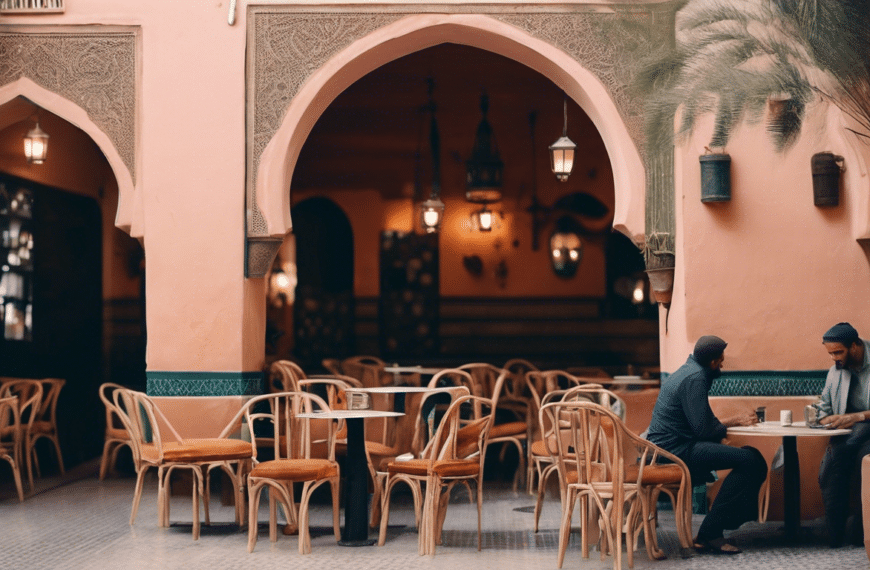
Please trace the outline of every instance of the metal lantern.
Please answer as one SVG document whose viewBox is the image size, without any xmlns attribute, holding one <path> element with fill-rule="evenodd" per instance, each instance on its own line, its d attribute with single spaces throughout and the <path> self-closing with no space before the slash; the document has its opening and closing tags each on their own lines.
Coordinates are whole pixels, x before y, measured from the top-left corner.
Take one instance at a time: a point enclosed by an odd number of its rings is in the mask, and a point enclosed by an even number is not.
<svg viewBox="0 0 870 570">
<path fill-rule="evenodd" d="M 434 233 L 438 231 L 442 221 L 445 205 L 438 197 L 433 195 L 427 200 L 421 203 L 419 207 L 420 213 L 420 219 L 422 227 L 426 233 Z"/>
<path fill-rule="evenodd" d="M 501 193 L 503 166 L 491 126 L 487 119 L 488 105 L 489 107 L 488 96 L 484 93 L 481 97 L 480 108 L 483 116 L 478 126 L 471 156 L 466 162 L 466 198 L 469 202 L 486 204 L 501 201 Z"/>
<path fill-rule="evenodd" d="M 489 232 L 492 230 L 494 222 L 494 213 L 485 206 L 482 208 L 472 213 L 472 222 L 478 231 L 483 232 Z"/>
<path fill-rule="evenodd" d="M 24 138 L 24 150 L 25 156 L 28 162 L 34 164 L 43 164 L 47 156 L 47 152 L 49 135 L 42 130 L 37 122 L 34 128 L 27 133 Z"/>
<path fill-rule="evenodd" d="M 565 100 L 563 107 L 563 115 L 564 119 L 562 136 L 549 147 L 551 163 L 551 169 L 559 181 L 563 182 L 567 180 L 573 170 L 576 145 L 567 136 L 567 100 Z"/>
</svg>

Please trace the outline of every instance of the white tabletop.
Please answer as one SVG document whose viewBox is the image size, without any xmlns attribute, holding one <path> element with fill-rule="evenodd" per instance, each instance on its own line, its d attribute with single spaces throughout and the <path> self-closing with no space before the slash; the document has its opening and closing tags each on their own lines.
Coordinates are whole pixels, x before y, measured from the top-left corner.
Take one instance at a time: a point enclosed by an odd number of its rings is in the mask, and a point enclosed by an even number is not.
<svg viewBox="0 0 870 570">
<path fill-rule="evenodd" d="M 297 413 L 296 417 L 301 418 L 324 419 L 346 419 L 369 418 L 392 417 L 401 416 L 405 414 L 400 412 L 373 410 L 368 409 L 360 410 L 343 410 L 332 410 L 328 412 L 313 412 Z"/>
<path fill-rule="evenodd" d="M 776 436 L 781 437 L 785 436 L 812 437 L 843 435 L 851 433 L 851 429 L 808 428 L 804 422 L 795 422 L 789 426 L 782 426 L 779 421 L 767 421 L 750 426 L 734 426 L 727 429 L 727 434 L 736 434 L 754 436 Z"/>
</svg>

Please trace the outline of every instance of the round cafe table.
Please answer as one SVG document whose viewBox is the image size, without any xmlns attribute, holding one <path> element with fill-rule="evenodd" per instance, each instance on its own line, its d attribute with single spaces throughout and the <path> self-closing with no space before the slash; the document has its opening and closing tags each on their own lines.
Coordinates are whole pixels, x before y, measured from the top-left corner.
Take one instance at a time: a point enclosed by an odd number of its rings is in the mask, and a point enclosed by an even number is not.
<svg viewBox="0 0 870 570">
<path fill-rule="evenodd" d="M 806 426 L 805 422 L 795 422 L 790 426 L 782 426 L 779 421 L 768 421 L 750 426 L 740 426 L 730 427 L 726 430 L 729 435 L 736 434 L 745 436 L 766 437 L 781 437 L 783 449 L 783 469 L 784 527 L 786 538 L 791 541 L 799 539 L 800 519 L 800 471 L 799 458 L 797 450 L 797 439 L 809 437 L 828 437 L 849 434 L 853 430 L 847 429 L 811 428 Z"/>
<path fill-rule="evenodd" d="M 368 514 L 368 469 L 365 448 L 364 419 L 371 418 L 396 417 L 405 414 L 397 412 L 364 409 L 366 410 L 335 410 L 324 412 L 298 413 L 297 418 L 344 419 L 347 423 L 347 453 L 345 467 L 345 524 L 342 530 L 342 539 L 338 544 L 344 546 L 365 546 L 372 545 L 377 541 L 369 539 Z"/>
</svg>

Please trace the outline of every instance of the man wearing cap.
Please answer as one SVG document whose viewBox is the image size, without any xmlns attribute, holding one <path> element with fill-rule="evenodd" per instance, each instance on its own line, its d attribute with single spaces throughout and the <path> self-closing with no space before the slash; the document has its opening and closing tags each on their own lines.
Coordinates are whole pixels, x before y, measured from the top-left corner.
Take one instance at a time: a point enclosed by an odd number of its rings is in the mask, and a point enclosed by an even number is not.
<svg viewBox="0 0 870 570">
<path fill-rule="evenodd" d="M 832 326 L 823 336 L 823 343 L 834 363 L 828 372 L 819 407 L 820 423 L 835 428 L 852 428 L 852 434 L 832 437 L 820 468 L 819 479 L 825 509 L 830 545 L 836 547 L 843 545 L 848 537 L 855 544 L 863 544 L 860 508 L 854 508 L 855 523 L 850 536 L 846 536 L 846 524 L 850 511 L 850 494 L 860 474 L 860 462 L 870 451 L 870 399 L 870 342 L 860 339 L 857 330 L 845 321 Z"/>
<path fill-rule="evenodd" d="M 695 548 L 700 551 L 735 554 L 741 551 L 735 546 L 726 542 L 723 535 L 724 530 L 737 528 L 745 522 L 756 518 L 759 490 L 767 475 L 767 462 L 756 449 L 748 446 L 740 448 L 730 446 L 725 439 L 727 427 L 754 424 L 758 419 L 752 410 L 719 421 L 709 405 L 708 394 L 713 380 L 720 376 L 726 342 L 717 336 L 703 336 L 696 343 L 693 352 L 684 364 L 664 381 L 654 409 L 647 439 L 679 457 L 690 470 L 693 486 L 712 481 L 711 471 L 731 469 L 731 473 L 724 480 L 709 512 L 702 523 L 695 541 Z"/>
</svg>

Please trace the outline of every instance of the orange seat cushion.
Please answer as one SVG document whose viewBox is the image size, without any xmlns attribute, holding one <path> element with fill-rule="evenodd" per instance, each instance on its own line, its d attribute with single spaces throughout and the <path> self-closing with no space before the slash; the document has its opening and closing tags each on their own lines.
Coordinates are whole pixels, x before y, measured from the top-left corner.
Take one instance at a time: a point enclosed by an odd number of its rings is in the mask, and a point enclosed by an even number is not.
<svg viewBox="0 0 870 570">
<path fill-rule="evenodd" d="M 324 459 L 313 459 L 282 459 L 266 461 L 259 464 L 250 471 L 249 477 L 258 477 L 289 481 L 306 481 L 319 480 L 338 476 L 338 463 Z"/>
<path fill-rule="evenodd" d="M 490 430 L 489 437 L 492 439 L 503 437 L 508 437 L 512 436 L 525 435 L 527 431 L 527 423 L 520 421 L 516 421 L 494 425 Z"/>
<path fill-rule="evenodd" d="M 163 459 L 167 462 L 206 462 L 239 460 L 251 458 L 253 454 L 251 443 L 234 439 L 192 439 L 181 442 L 168 442 L 163 444 Z M 153 444 L 144 444 L 142 448 L 142 457 L 147 461 L 154 462 L 158 461 L 157 447 Z"/>
<path fill-rule="evenodd" d="M 452 477 L 463 476 L 470 477 L 479 473 L 479 464 L 478 460 L 458 459 L 452 460 L 443 460 L 434 462 L 432 468 L 435 473 L 442 477 Z M 423 477 L 427 476 L 430 464 L 429 460 L 419 459 L 399 462 L 392 462 L 386 467 L 389 474 L 405 474 L 415 476 Z"/>
<path fill-rule="evenodd" d="M 675 464 L 661 464 L 659 465 L 648 465 L 644 467 L 641 484 L 648 485 L 673 484 L 677 484 L 681 482 L 683 474 L 681 467 Z M 633 482 L 637 481 L 640 468 L 639 464 L 625 465 L 625 482 Z"/>
</svg>

